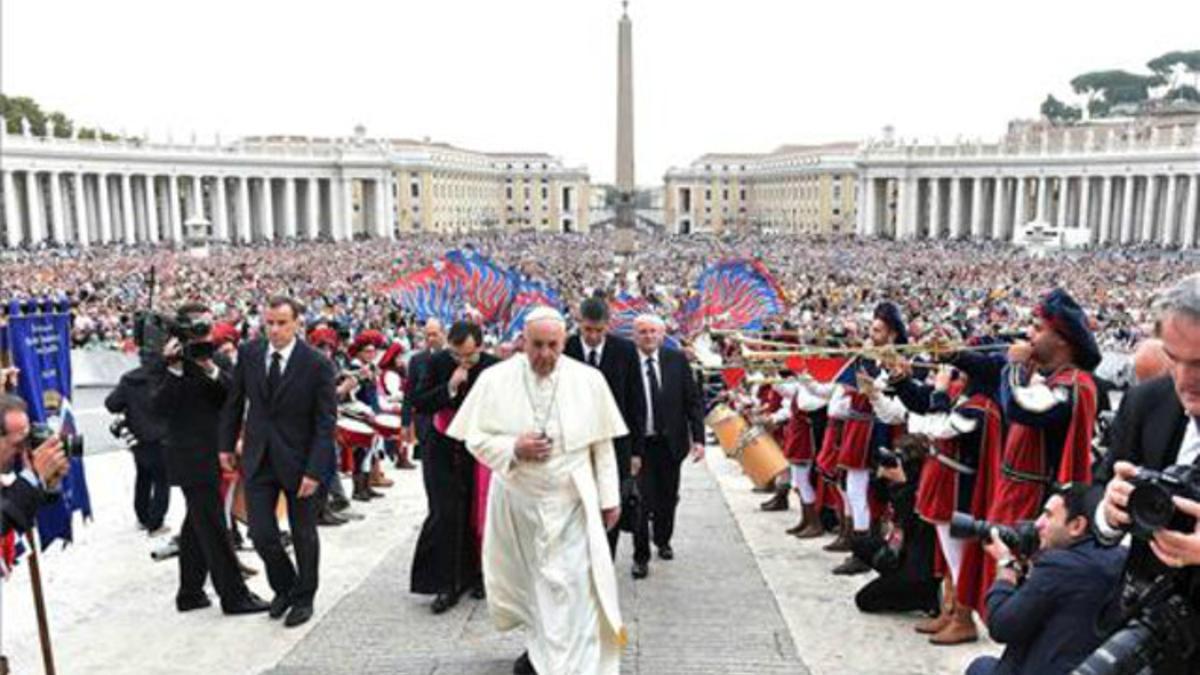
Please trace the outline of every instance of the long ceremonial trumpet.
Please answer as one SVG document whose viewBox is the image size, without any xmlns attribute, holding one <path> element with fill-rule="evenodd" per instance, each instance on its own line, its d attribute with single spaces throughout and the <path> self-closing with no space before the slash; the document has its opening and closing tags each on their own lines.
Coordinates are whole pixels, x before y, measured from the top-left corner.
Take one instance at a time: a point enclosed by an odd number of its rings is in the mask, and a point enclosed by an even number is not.
<svg viewBox="0 0 1200 675">
<path fill-rule="evenodd" d="M 834 356 L 859 356 L 884 361 L 893 360 L 902 355 L 914 356 L 921 354 L 948 354 L 960 352 L 987 352 L 1007 350 L 1011 345 L 1006 344 L 977 345 L 949 342 L 935 342 L 900 345 L 849 347 L 827 347 L 798 345 L 780 342 L 765 343 L 777 349 L 752 349 L 745 340 L 742 344 L 741 355 L 744 361 L 785 360 L 793 357 Z M 764 344 L 764 341 L 752 340 L 756 344 Z"/>
</svg>

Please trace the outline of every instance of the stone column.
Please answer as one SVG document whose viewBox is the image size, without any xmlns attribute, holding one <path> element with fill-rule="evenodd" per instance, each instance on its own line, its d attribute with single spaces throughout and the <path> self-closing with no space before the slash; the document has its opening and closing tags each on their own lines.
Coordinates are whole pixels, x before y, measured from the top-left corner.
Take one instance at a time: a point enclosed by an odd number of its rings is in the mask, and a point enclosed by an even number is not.
<svg viewBox="0 0 1200 675">
<path fill-rule="evenodd" d="M 1140 241 L 1145 242 L 1151 242 L 1154 236 L 1155 214 L 1155 206 L 1157 186 L 1157 177 L 1149 174 L 1146 178 L 1146 186 L 1144 196 Z"/>
<path fill-rule="evenodd" d="M 951 179 L 950 188 L 950 217 L 948 225 L 948 230 L 949 238 L 956 239 L 962 237 L 962 226 L 961 179 L 956 176 Z"/>
<path fill-rule="evenodd" d="M 1080 201 L 1076 226 L 1081 229 L 1091 232 L 1090 227 L 1090 210 L 1089 206 L 1090 194 L 1090 185 L 1091 177 L 1086 174 L 1080 177 Z M 1090 240 L 1095 241 L 1094 235 Z"/>
<path fill-rule="evenodd" d="M 152 243 L 158 243 L 161 238 L 159 219 L 159 205 L 156 186 L 156 176 L 152 174 L 145 175 L 145 196 L 147 211 L 147 226 L 149 241 Z"/>
<path fill-rule="evenodd" d="M 315 178 L 307 178 L 306 198 L 307 206 L 305 217 L 305 235 L 308 240 L 316 240 L 319 236 L 319 206 L 320 202 L 319 195 L 319 179 Z"/>
<path fill-rule="evenodd" d="M 36 245 L 42 243 L 46 237 L 44 221 L 44 215 L 42 193 L 36 171 L 30 169 L 26 174 L 26 188 L 29 217 L 31 242 Z"/>
<path fill-rule="evenodd" d="M 1012 240 L 1015 232 L 1027 222 L 1028 209 L 1027 188 L 1028 181 L 1026 177 L 1021 176 L 1016 179 L 1016 191 L 1012 221 L 1012 226 L 1008 231 L 1007 240 Z"/>
<path fill-rule="evenodd" d="M 3 183 L 6 226 L 6 244 L 8 248 L 16 248 L 21 245 L 23 238 L 23 229 L 20 217 L 19 203 L 17 197 L 13 170 L 4 170 L 3 175 Z M 4 130 L 0 128 L 0 134 L 4 134 Z"/>
<path fill-rule="evenodd" d="M 228 217 L 228 199 L 226 181 L 226 176 L 222 175 L 217 175 L 215 184 L 214 225 L 214 234 L 215 238 L 226 243 L 230 240 Z"/>
<path fill-rule="evenodd" d="M 190 213 L 187 214 L 185 221 L 197 216 L 201 217 L 205 217 L 204 207 L 203 203 L 202 176 L 197 175 L 191 177 L 190 185 Z"/>
<path fill-rule="evenodd" d="M 85 248 L 90 245 L 90 236 L 87 213 L 87 205 L 85 197 L 83 175 L 79 172 L 74 172 L 72 176 L 72 188 L 74 195 L 74 203 L 76 231 L 76 240 L 81 247 Z"/>
<path fill-rule="evenodd" d="M 393 188 L 395 184 L 394 177 L 390 171 L 385 171 L 380 183 L 383 200 L 383 220 L 382 218 L 383 236 L 386 239 L 391 240 L 395 238 L 395 206 Z"/>
<path fill-rule="evenodd" d="M 1179 242 L 1175 232 L 1176 192 L 1176 179 L 1174 175 L 1169 174 L 1165 177 L 1166 183 L 1166 192 L 1162 219 L 1163 225 L 1163 229 L 1162 234 L 1159 238 L 1159 242 L 1171 247 Z"/>
<path fill-rule="evenodd" d="M 337 220 L 338 224 L 338 230 L 335 234 L 335 238 L 339 241 L 353 240 L 353 186 L 351 177 L 342 177 L 339 185 L 340 193 L 340 198 L 338 206 L 340 212 Z"/>
<path fill-rule="evenodd" d="M 56 171 L 48 171 L 47 176 L 50 188 L 49 211 L 49 221 L 51 241 L 55 244 L 62 246 L 65 242 L 65 228 L 62 190 L 61 185 L 61 174 Z"/>
<path fill-rule="evenodd" d="M 997 176 L 993 181 L 993 194 L 992 213 L 990 239 L 995 240 L 999 240 L 1003 238 L 1003 227 L 1005 204 L 1005 178 L 1001 176 Z"/>
<path fill-rule="evenodd" d="M 1185 214 L 1182 229 L 1184 235 L 1183 246 L 1188 249 L 1197 246 L 1197 208 L 1198 192 L 1200 192 L 1200 174 L 1187 176 L 1188 187 L 1185 202 Z"/>
<path fill-rule="evenodd" d="M 1047 177 L 1043 175 L 1038 180 L 1036 208 L 1035 220 L 1046 223 L 1047 217 L 1046 213 L 1048 208 L 1048 181 Z"/>
<path fill-rule="evenodd" d="M 133 244 L 137 242 L 136 233 L 136 224 L 134 214 L 130 175 L 127 173 L 120 174 L 122 207 L 121 210 L 124 239 L 126 244 Z"/>
<path fill-rule="evenodd" d="M 869 201 L 869 189 L 866 187 L 870 180 L 864 177 L 856 182 L 856 231 L 859 236 L 869 236 L 867 224 L 867 213 Z"/>
<path fill-rule="evenodd" d="M 1120 243 L 1125 244 L 1132 243 L 1134 239 L 1133 220 L 1133 209 L 1136 193 L 1136 177 L 1132 175 L 1126 175 L 1124 178 L 1122 210 L 1122 214 L 1120 228 Z"/>
<path fill-rule="evenodd" d="M 269 176 L 261 179 L 262 188 L 260 208 L 263 235 L 266 241 L 273 241 L 275 237 L 274 206 L 273 201 L 272 179 Z"/>
<path fill-rule="evenodd" d="M 1114 176 L 1104 176 L 1102 183 L 1100 213 L 1099 220 L 1094 229 L 1098 232 L 1097 241 L 1102 244 L 1109 244 L 1113 239 L 1112 225 L 1110 222 L 1111 200 L 1112 200 Z"/>
<path fill-rule="evenodd" d="M 168 194 L 170 202 L 169 215 L 171 220 L 170 227 L 170 233 L 171 241 L 177 244 L 183 243 L 183 221 L 179 190 L 179 175 L 170 175 L 168 178 Z"/>
<path fill-rule="evenodd" d="M 296 200 L 295 179 L 291 177 L 285 177 L 283 197 L 284 201 L 283 207 L 284 227 L 285 236 L 291 239 L 296 239 L 297 233 Z"/>
<path fill-rule="evenodd" d="M 971 180 L 972 188 L 971 223 L 971 237 L 976 240 L 983 239 L 984 232 L 983 231 L 984 222 L 983 217 L 984 206 L 983 191 L 983 178 L 976 177 Z"/>
<path fill-rule="evenodd" d="M 936 239 L 941 237 L 940 225 L 941 215 L 940 184 L 940 178 L 936 178 L 929 179 L 929 214 L 930 222 L 928 235 L 930 239 Z"/>
<path fill-rule="evenodd" d="M 107 244 L 113 241 L 111 214 L 111 206 L 108 181 L 108 176 L 104 173 L 97 174 L 97 183 L 99 199 L 100 233 L 101 242 Z"/>
<path fill-rule="evenodd" d="M 918 230 L 917 225 L 918 205 L 917 178 L 908 177 L 897 181 L 899 193 L 898 198 L 898 204 L 897 225 L 895 235 L 897 239 L 915 239 Z"/>
<path fill-rule="evenodd" d="M 1067 228 L 1067 218 L 1069 201 L 1069 177 L 1065 176 L 1058 177 L 1058 188 L 1059 196 L 1057 220 L 1056 225 L 1061 229 Z"/>
<path fill-rule="evenodd" d="M 250 200 L 250 187 L 249 178 L 245 176 L 238 176 L 237 199 L 237 216 L 238 238 L 241 243 L 249 243 L 253 241 L 253 235 L 251 223 Z"/>
</svg>

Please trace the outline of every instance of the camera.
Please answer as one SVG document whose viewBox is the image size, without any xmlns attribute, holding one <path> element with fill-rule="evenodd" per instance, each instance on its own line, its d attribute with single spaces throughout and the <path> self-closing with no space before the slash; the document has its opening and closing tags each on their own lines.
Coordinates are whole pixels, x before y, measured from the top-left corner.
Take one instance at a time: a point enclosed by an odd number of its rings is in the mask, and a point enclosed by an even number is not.
<svg viewBox="0 0 1200 675">
<path fill-rule="evenodd" d="M 879 445 L 876 451 L 876 459 L 879 465 L 885 468 L 894 468 L 913 461 L 919 461 L 928 455 L 929 449 L 927 441 L 917 436 L 906 434 L 896 440 L 894 450 Z"/>
<path fill-rule="evenodd" d="M 1130 533 L 1141 539 L 1150 539 L 1156 531 L 1163 528 L 1184 532 L 1192 532 L 1195 526 L 1195 519 L 1176 510 L 1172 497 L 1178 496 L 1193 500 L 1200 500 L 1200 474 L 1195 467 L 1187 465 L 1173 465 L 1161 471 L 1141 468 L 1129 482 L 1134 486 L 1128 500 L 1127 509 L 1131 519 Z"/>
<path fill-rule="evenodd" d="M 82 457 L 84 452 L 84 440 L 82 436 L 66 434 L 54 431 L 50 426 L 42 423 L 36 423 L 31 425 L 28 442 L 31 449 L 36 449 L 57 435 L 63 444 L 63 450 L 67 457 L 72 458 Z"/>
<path fill-rule="evenodd" d="M 1024 559 L 1030 558 L 1040 547 L 1040 538 L 1032 521 L 1020 521 L 1010 527 L 975 518 L 969 514 L 958 512 L 953 514 L 950 525 L 950 536 L 959 539 L 973 539 L 990 540 L 992 528 L 996 528 L 999 539 L 1018 557 Z"/>
<path fill-rule="evenodd" d="M 885 574 L 898 570 L 902 562 L 900 554 L 900 548 L 892 546 L 882 535 L 872 534 L 864 538 L 856 540 L 851 543 L 851 551 L 853 556 L 865 563 L 878 573 Z"/>
<path fill-rule="evenodd" d="M 169 338 L 175 338 L 184 344 L 184 359 L 199 360 L 211 357 L 215 351 L 215 346 L 204 340 L 212 331 L 212 324 L 208 321 L 185 316 L 173 316 L 152 312 L 139 312 L 134 319 L 134 341 L 144 351 L 160 355 Z"/>
</svg>

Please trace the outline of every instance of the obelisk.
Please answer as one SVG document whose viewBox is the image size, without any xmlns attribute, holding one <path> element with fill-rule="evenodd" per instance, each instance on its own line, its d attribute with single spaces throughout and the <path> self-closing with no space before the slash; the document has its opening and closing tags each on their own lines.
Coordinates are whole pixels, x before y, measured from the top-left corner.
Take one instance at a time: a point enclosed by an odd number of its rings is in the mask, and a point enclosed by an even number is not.
<svg viewBox="0 0 1200 675">
<path fill-rule="evenodd" d="M 619 22 L 618 39 L 617 127 L 616 168 L 616 225 L 618 230 L 631 230 L 634 226 L 634 198 L 635 188 L 633 106 L 632 27 L 632 23 L 628 15 L 628 0 L 623 0 L 623 13 Z M 627 238 L 632 242 L 632 237 L 620 237 Z"/>
</svg>

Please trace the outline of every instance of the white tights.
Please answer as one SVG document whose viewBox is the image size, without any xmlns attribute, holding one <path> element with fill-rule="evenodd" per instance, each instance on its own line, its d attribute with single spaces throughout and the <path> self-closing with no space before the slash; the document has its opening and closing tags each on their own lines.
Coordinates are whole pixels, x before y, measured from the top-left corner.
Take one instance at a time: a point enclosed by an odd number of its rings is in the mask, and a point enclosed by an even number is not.
<svg viewBox="0 0 1200 675">
<path fill-rule="evenodd" d="M 870 529 L 870 514 L 868 502 L 869 471 L 865 469 L 847 469 L 846 481 L 847 512 L 852 518 L 854 530 L 861 532 Z"/>
<path fill-rule="evenodd" d="M 815 491 L 810 482 L 810 475 L 811 465 L 807 463 L 802 464 L 790 464 L 791 482 L 791 486 L 799 493 L 802 504 L 806 505 L 815 503 L 816 496 Z"/>
<path fill-rule="evenodd" d="M 963 540 L 950 537 L 950 527 L 948 523 L 936 525 L 939 543 L 955 584 L 957 586 L 965 548 Z"/>
</svg>

